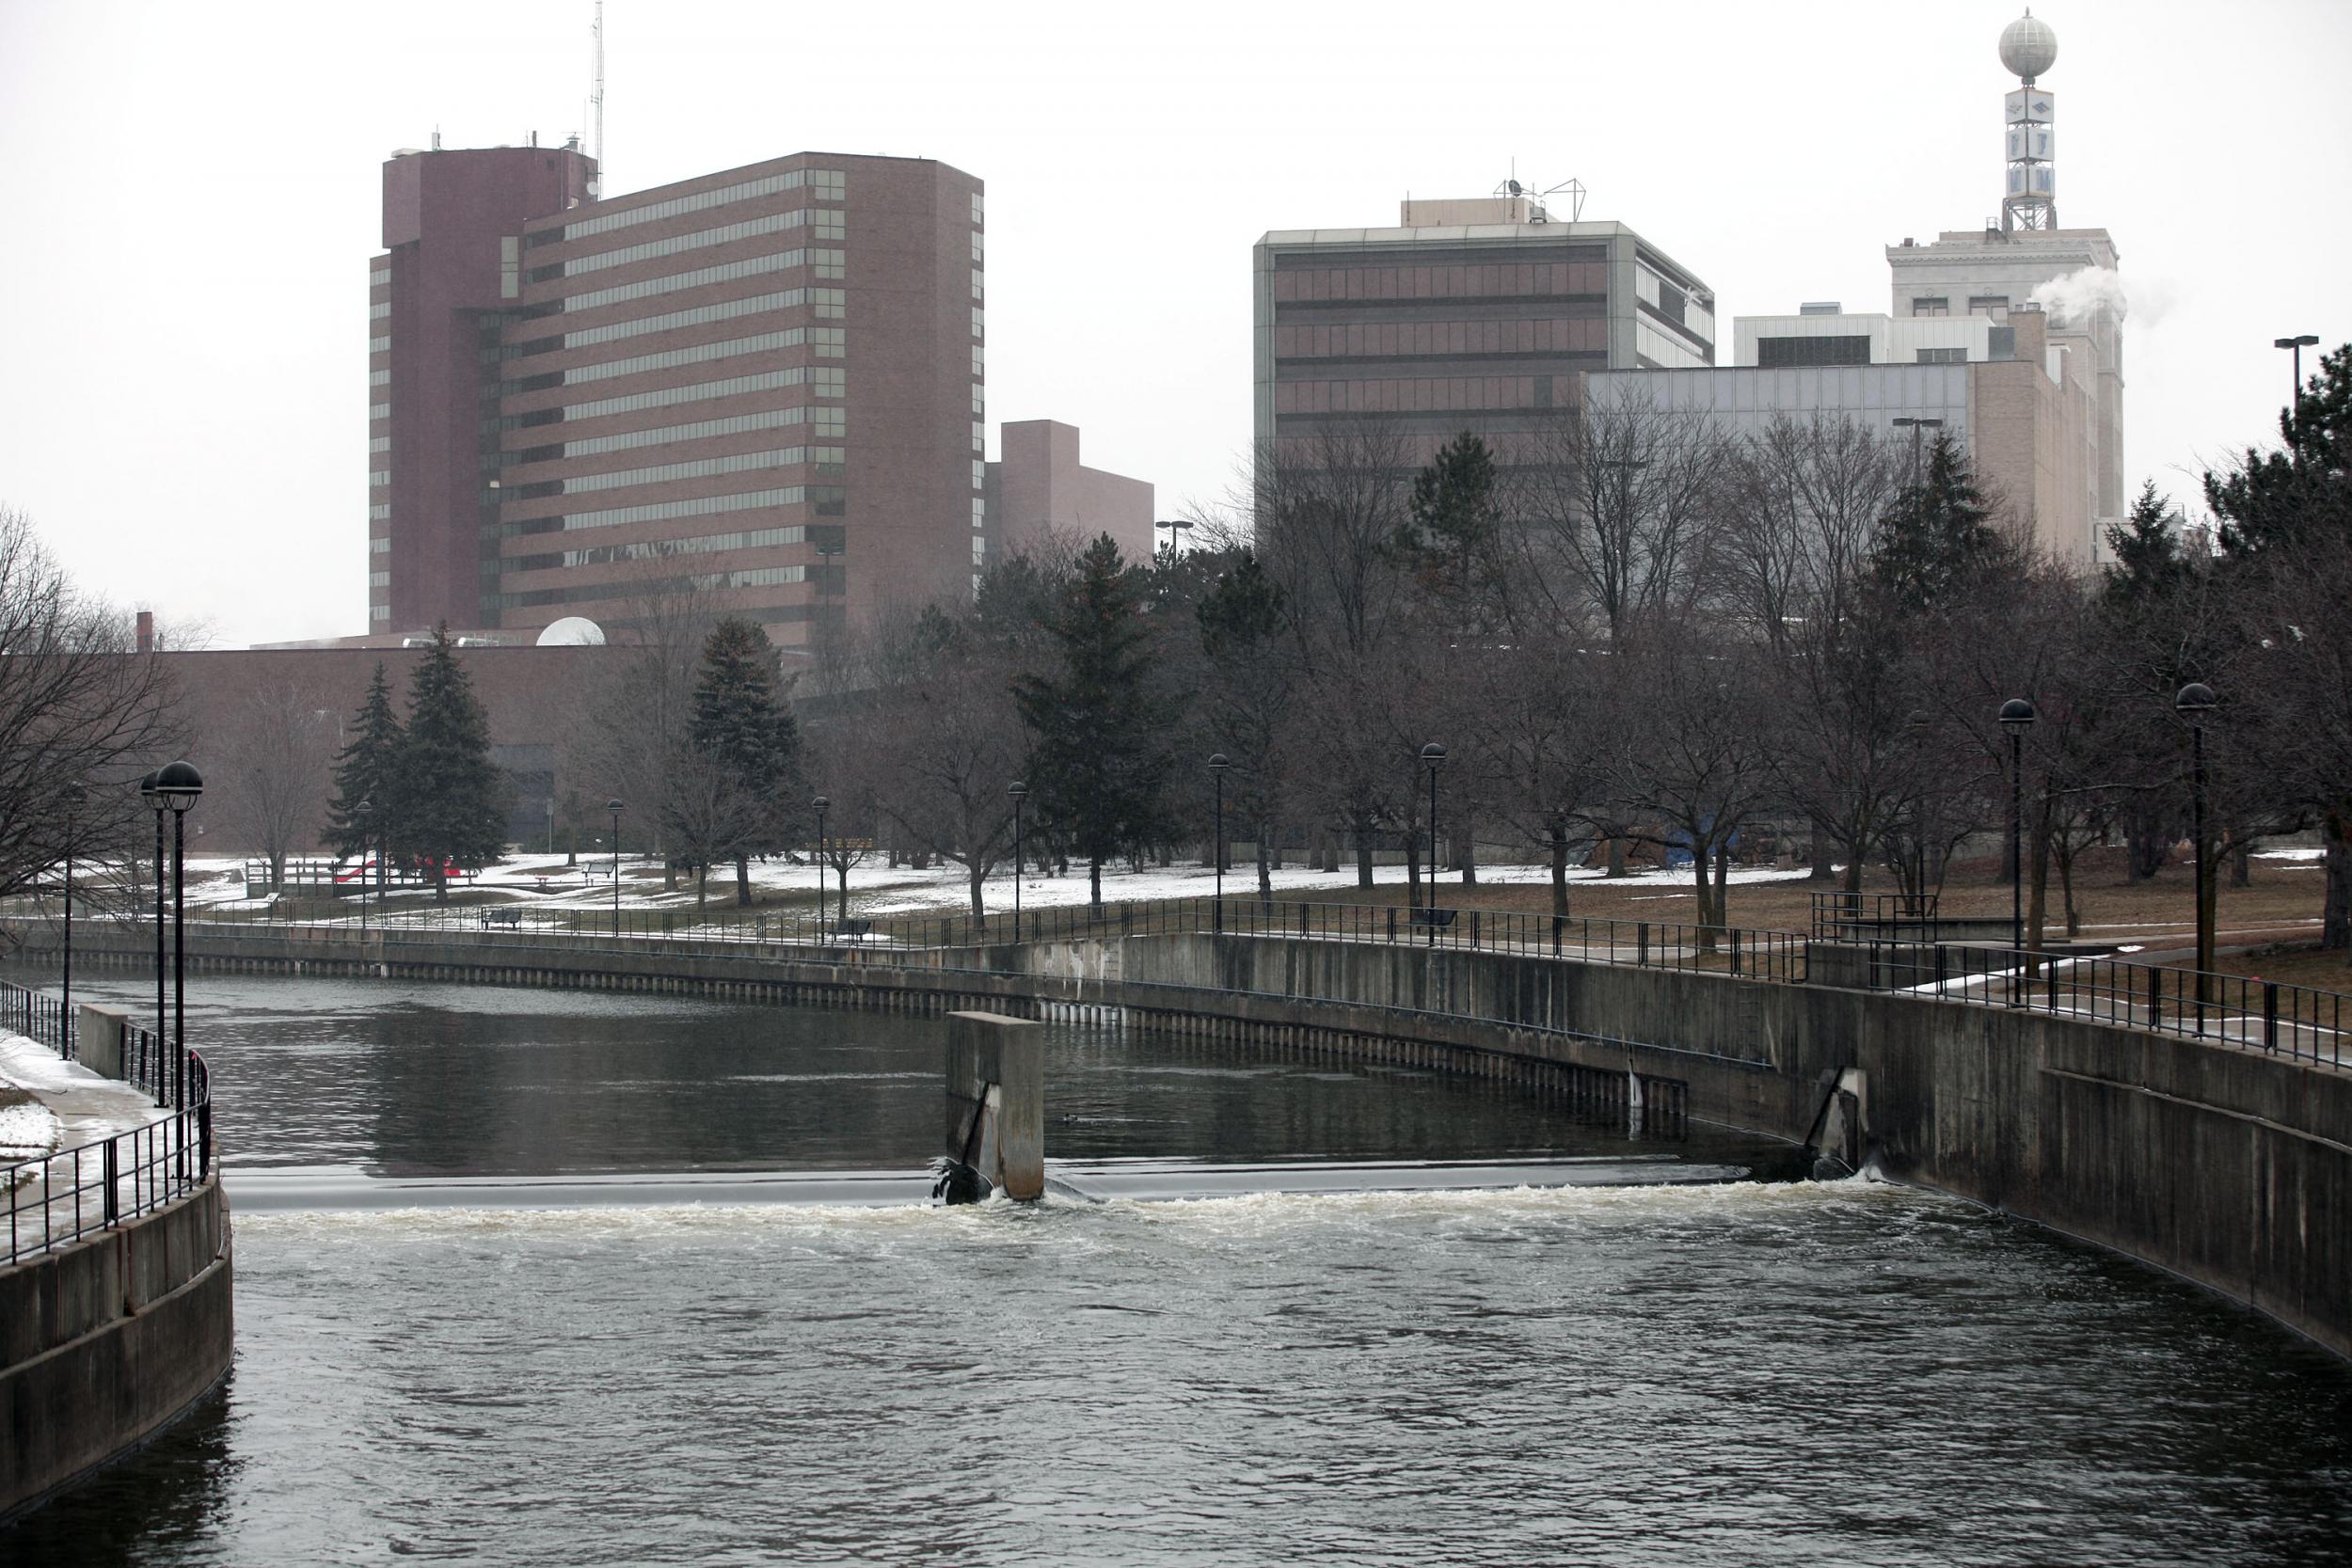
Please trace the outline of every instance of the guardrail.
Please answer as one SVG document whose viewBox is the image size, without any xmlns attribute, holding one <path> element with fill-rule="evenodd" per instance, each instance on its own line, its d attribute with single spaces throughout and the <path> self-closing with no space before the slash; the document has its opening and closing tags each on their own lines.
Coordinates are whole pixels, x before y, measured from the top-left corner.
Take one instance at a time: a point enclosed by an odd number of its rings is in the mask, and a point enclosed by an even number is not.
<svg viewBox="0 0 2352 1568">
<path fill-rule="evenodd" d="M 147 1091 L 169 1115 L 110 1137 L 0 1165 L 0 1188 L 7 1194 L 7 1250 L 0 1262 L 12 1263 L 60 1244 L 71 1243 L 174 1202 L 204 1184 L 214 1170 L 209 1067 L 199 1052 L 170 1050 L 167 1042 L 125 1020 L 121 1045 L 124 1080 Z M 67 1026 L 57 999 L 11 983 L 0 982 L 0 1022 L 69 1057 Z"/>
</svg>

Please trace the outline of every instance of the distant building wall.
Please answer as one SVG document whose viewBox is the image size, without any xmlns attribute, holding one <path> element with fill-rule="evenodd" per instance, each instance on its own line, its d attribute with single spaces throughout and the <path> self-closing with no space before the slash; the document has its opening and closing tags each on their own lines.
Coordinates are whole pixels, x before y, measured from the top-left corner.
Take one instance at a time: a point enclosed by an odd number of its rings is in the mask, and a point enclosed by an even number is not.
<svg viewBox="0 0 2352 1568">
<path fill-rule="evenodd" d="M 1155 491 L 1152 483 L 1084 466 L 1080 461 L 1081 433 L 1076 427 L 1055 420 L 1008 421 L 1000 427 L 1000 461 L 988 465 L 989 531 L 1000 549 L 1018 552 L 1043 531 L 1088 540 L 1108 532 L 1127 561 L 1148 560 L 1154 549 Z"/>
</svg>

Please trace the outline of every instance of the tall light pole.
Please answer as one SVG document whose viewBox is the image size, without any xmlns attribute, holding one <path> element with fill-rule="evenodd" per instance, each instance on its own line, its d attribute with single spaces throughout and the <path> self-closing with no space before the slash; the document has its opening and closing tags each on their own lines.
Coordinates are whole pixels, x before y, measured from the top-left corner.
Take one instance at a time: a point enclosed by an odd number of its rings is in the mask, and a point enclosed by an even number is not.
<svg viewBox="0 0 2352 1568">
<path fill-rule="evenodd" d="M 187 1076 L 184 1028 L 184 817 L 204 790 L 200 773 L 184 760 L 174 760 L 156 773 L 156 790 L 173 815 L 173 923 L 174 927 L 173 1067 L 175 1107 L 184 1109 L 187 1101 Z"/>
<path fill-rule="evenodd" d="M 63 948 L 61 972 L 60 1038 L 58 1042 L 61 1054 L 71 1055 L 75 1037 L 71 1000 L 71 973 L 72 917 L 72 885 L 74 837 L 78 813 L 85 800 L 85 789 L 78 781 L 69 781 L 63 791 L 66 826 L 63 899 Z"/>
<path fill-rule="evenodd" d="M 1194 526 L 1190 520 L 1156 520 L 1153 525 L 1155 533 L 1160 530 L 1168 530 L 1169 535 L 1168 547 L 1171 560 L 1177 552 L 1177 537 L 1180 531 L 1187 530 Z"/>
<path fill-rule="evenodd" d="M 1920 792 L 1916 806 L 1913 879 L 1913 916 L 1926 921 L 1928 911 L 1926 882 L 1929 865 L 1929 839 L 1931 816 L 1929 806 L 1925 768 L 1920 766 L 1919 757 L 1933 723 L 1932 716 L 1924 710 L 1915 710 L 1907 716 L 1907 736 L 1910 743 L 1914 767 L 1919 768 L 1918 779 Z"/>
<path fill-rule="evenodd" d="M 819 895 L 817 910 L 818 917 L 818 938 L 820 943 L 824 941 L 827 924 L 825 912 L 826 892 L 826 844 L 825 818 L 830 803 L 825 796 L 818 796 L 813 799 L 811 804 L 817 818 L 818 843 L 816 860 Z"/>
<path fill-rule="evenodd" d="M 1230 758 L 1222 752 L 1211 754 L 1206 766 L 1212 773 L 1216 787 L 1214 857 L 1216 914 L 1221 929 L 1222 911 L 1222 875 L 1224 868 L 1224 842 L 1222 814 L 1222 781 L 1226 772 L 1232 766 Z"/>
<path fill-rule="evenodd" d="M 607 808 L 612 816 L 612 856 L 613 936 L 620 938 L 622 922 L 621 910 L 620 858 L 621 853 L 620 818 L 625 807 L 620 798 L 608 799 Z"/>
<path fill-rule="evenodd" d="M 2039 717 L 2031 702 L 2019 698 L 2007 701 L 1999 712 L 1999 722 L 2010 738 L 2011 805 L 2010 832 L 2013 847 L 2011 869 L 2012 895 L 2012 950 L 2022 952 L 2025 946 L 2023 930 L 2022 875 L 2026 848 L 2023 833 L 2022 797 L 2022 750 L 2025 736 Z"/>
<path fill-rule="evenodd" d="M 362 842 L 361 894 L 362 933 L 364 942 L 369 927 L 369 864 L 373 856 L 370 821 L 373 811 L 372 800 L 364 799 L 352 807 L 351 817 L 359 830 Z"/>
<path fill-rule="evenodd" d="M 2300 369 L 2300 356 L 2303 346 L 2316 346 L 2321 340 L 2315 335 L 2305 334 L 2274 339 L 2274 347 L 2291 351 L 2293 355 L 2293 380 L 2288 408 L 2291 415 L 2299 402 L 2302 387 L 2302 378 Z"/>
<path fill-rule="evenodd" d="M 1022 904 L 1022 883 L 1024 872 L 1023 806 L 1029 789 L 1025 782 L 1015 780 L 1009 784 L 1007 792 L 1013 803 L 1015 836 L 1015 851 L 1013 868 L 1013 911 L 1015 917 L 1014 940 L 1019 941 L 1019 919 Z"/>
<path fill-rule="evenodd" d="M 1420 757 L 1429 775 L 1429 847 L 1427 895 L 1424 906 L 1434 917 L 1428 922 L 1429 943 L 1435 946 L 1437 927 L 1435 921 L 1438 854 L 1438 774 L 1447 756 L 1446 749 L 1434 741 L 1423 746 Z"/>
<path fill-rule="evenodd" d="M 156 1021 L 154 1037 L 159 1059 L 167 1037 L 166 1005 L 165 894 L 167 872 L 166 860 L 164 817 L 168 808 L 159 787 L 161 768 L 143 775 L 139 786 L 142 800 L 155 816 L 155 953 Z"/>
<path fill-rule="evenodd" d="M 2207 829 L 2207 784 L 2203 738 L 2204 718 L 2217 704 L 2213 689 L 2200 682 L 2183 686 L 2176 697 L 2176 710 L 2191 728 L 2193 752 L 2193 838 L 2195 864 L 2196 995 L 2201 1010 L 2208 999 L 2208 974 L 2213 969 L 2215 934 L 2212 904 L 2209 900 Z"/>
<path fill-rule="evenodd" d="M 1912 431 L 1910 483 L 1915 489 L 1918 483 L 1920 457 L 1920 433 L 1923 428 L 1944 428 L 1944 420 L 1905 417 L 1897 417 L 1890 421 L 1895 428 L 1908 428 Z"/>
</svg>

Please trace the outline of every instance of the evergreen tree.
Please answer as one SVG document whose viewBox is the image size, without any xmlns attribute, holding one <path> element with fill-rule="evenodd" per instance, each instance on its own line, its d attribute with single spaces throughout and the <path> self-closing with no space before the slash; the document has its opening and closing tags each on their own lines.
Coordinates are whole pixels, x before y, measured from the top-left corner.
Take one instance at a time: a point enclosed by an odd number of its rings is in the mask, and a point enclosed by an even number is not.
<svg viewBox="0 0 2352 1568">
<path fill-rule="evenodd" d="M 1943 606 L 1992 570 L 2003 559 L 2004 546 L 1963 450 L 1947 436 L 1939 433 L 1930 450 L 1926 475 L 1901 492 L 1881 527 L 1867 567 L 1872 582 L 1904 611 L 1918 612 Z"/>
<path fill-rule="evenodd" d="M 799 751 L 798 730 L 786 701 L 777 655 L 757 625 L 732 617 L 720 621 L 706 639 L 694 697 L 690 744 L 707 780 L 691 796 L 693 820 L 675 823 L 687 842 L 697 847 L 703 866 L 723 858 L 735 863 L 739 904 L 750 904 L 749 857 L 783 847 L 796 814 L 787 804 Z"/>
<path fill-rule="evenodd" d="M 1161 784 L 1166 772 L 1167 715 L 1147 686 L 1150 670 L 1134 587 L 1113 541 L 1104 534 L 1086 549 L 1045 626 L 1059 671 L 1054 675 L 1024 674 L 1013 683 L 1018 710 L 1035 740 L 1033 785 L 1047 815 L 1062 826 L 1075 850 L 1089 860 L 1091 902 L 1100 908 L 1102 861 L 1148 840 L 1164 829 Z"/>
<path fill-rule="evenodd" d="M 2287 544 L 2352 542 L 2352 342 L 2324 356 L 2320 371 L 2297 393 L 2294 407 L 2280 415 L 2283 450 L 2265 454 L 2249 449 L 2241 464 L 2221 473 L 2207 473 L 2204 486 L 2209 504 L 2222 521 L 2220 539 L 2224 553 L 2242 560 Z"/>
<path fill-rule="evenodd" d="M 2107 531 L 2107 540 L 2116 561 L 2106 571 L 2102 592 L 2109 608 L 2120 610 L 2134 605 L 2151 605 L 2170 597 L 2190 580 L 2194 569 L 2183 552 L 2175 516 L 2168 510 L 2152 479 L 2146 483 L 2127 516 Z"/>
<path fill-rule="evenodd" d="M 454 654 L 454 645 L 445 623 L 436 628 L 432 641 L 411 675 L 405 736 L 392 777 L 392 795 L 397 806 L 389 837 L 395 851 L 421 859 L 439 901 L 446 901 L 449 866 L 478 867 L 493 863 L 504 848 L 509 785 L 490 759 L 487 718 Z"/>
<path fill-rule="evenodd" d="M 1435 581 L 1453 591 L 1466 593 L 1473 587 L 1477 563 L 1486 551 L 1498 529 L 1497 474 L 1491 452 L 1482 438 L 1466 431 L 1448 443 L 1415 478 L 1408 505 L 1410 520 L 1400 529 L 1395 543 L 1397 553 Z"/>
<path fill-rule="evenodd" d="M 341 856 L 358 854 L 364 861 L 400 819 L 396 784 L 405 735 L 393 707 L 386 667 L 378 661 L 366 695 L 352 722 L 349 742 L 338 752 L 334 764 L 334 796 L 328 806 L 328 819 L 321 833 L 321 843 Z M 363 818 L 356 809 L 364 802 L 370 809 Z"/>
</svg>

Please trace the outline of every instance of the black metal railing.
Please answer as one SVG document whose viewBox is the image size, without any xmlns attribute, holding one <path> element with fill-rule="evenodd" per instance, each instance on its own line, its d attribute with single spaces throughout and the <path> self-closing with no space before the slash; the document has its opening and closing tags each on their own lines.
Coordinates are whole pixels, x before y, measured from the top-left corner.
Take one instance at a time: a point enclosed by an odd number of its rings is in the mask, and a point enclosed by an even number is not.
<svg viewBox="0 0 2352 1568">
<path fill-rule="evenodd" d="M 1811 935 L 1818 940 L 1849 940 L 1862 933 L 1935 927 L 1938 916 L 1938 895 L 1931 894 L 1874 894 L 1843 890 L 1812 893 L 1811 897 Z"/>
<path fill-rule="evenodd" d="M 177 1200 L 203 1184 L 215 1171 L 209 1067 L 198 1051 L 173 1052 L 163 1039 L 125 1021 L 120 1026 L 123 1080 L 145 1090 L 168 1114 L 111 1137 L 0 1164 L 0 1189 L 7 1198 L 6 1262 L 12 1263 L 57 1245 L 71 1243 Z M 56 998 L 0 981 L 0 1022 L 62 1053 L 68 1031 Z"/>
</svg>

